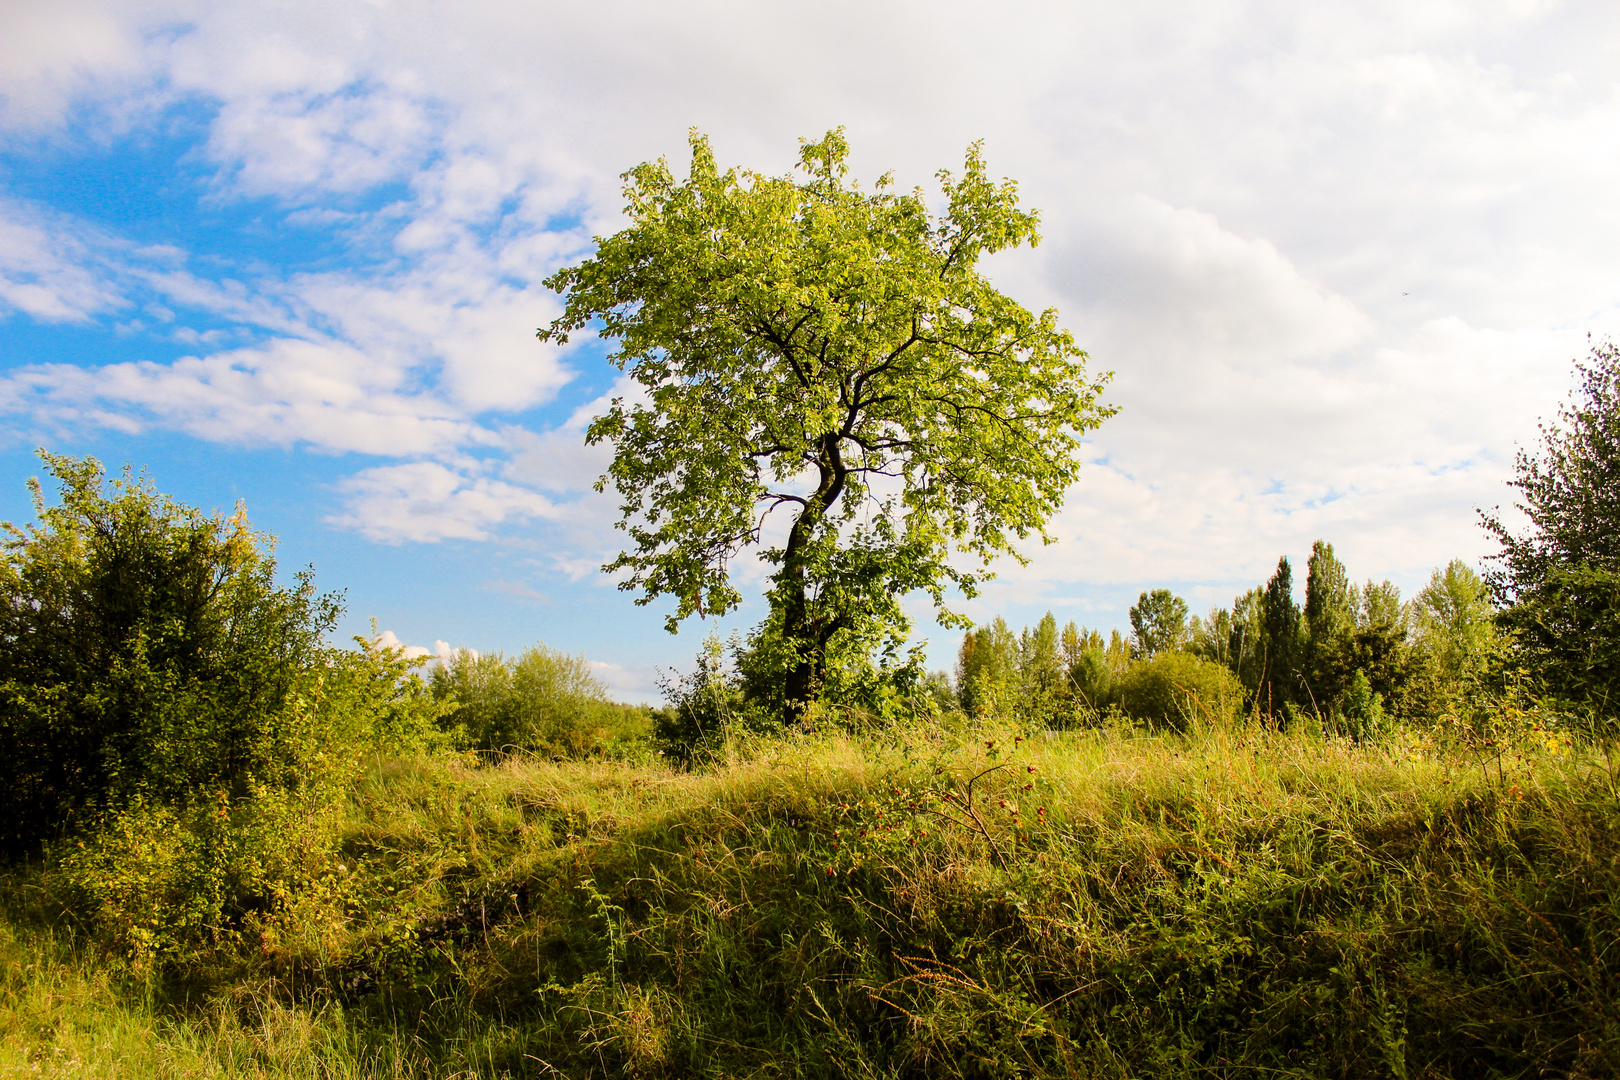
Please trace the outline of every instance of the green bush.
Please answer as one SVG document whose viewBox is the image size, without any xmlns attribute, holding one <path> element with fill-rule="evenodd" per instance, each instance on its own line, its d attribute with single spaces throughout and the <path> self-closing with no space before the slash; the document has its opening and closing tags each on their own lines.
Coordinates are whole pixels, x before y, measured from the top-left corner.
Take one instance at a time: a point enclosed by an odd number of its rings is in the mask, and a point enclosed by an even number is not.
<svg viewBox="0 0 1620 1080">
<path fill-rule="evenodd" d="M 634 741 L 648 724 L 642 711 L 613 702 L 583 655 L 570 655 L 537 643 L 509 661 L 499 653 L 482 655 L 461 649 L 449 662 L 433 671 L 433 695 L 451 708 L 447 718 L 470 748 L 498 754 L 519 751 L 560 758 L 577 758 L 608 751 L 623 752 L 625 743 Z"/>
<path fill-rule="evenodd" d="M 1241 716 L 1244 692 L 1236 677 L 1225 667 L 1185 652 L 1173 651 L 1131 664 L 1119 684 L 1119 704 L 1127 715 L 1163 730 L 1182 731 L 1200 723 L 1229 722 Z"/>
<path fill-rule="evenodd" d="M 1091 715 L 1099 713 L 1117 702 L 1119 682 L 1103 648 L 1091 647 L 1081 651 L 1070 668 L 1069 676 L 1072 692 Z"/>
<path fill-rule="evenodd" d="M 37 849 L 41 842 L 137 795 L 154 803 L 185 805 L 199 790 L 244 795 L 255 780 L 304 771 L 300 748 L 288 740 L 328 664 L 322 638 L 339 616 L 338 598 L 316 595 L 310 570 L 297 574 L 291 587 L 277 587 L 271 537 L 252 530 L 241 507 L 229 518 L 180 505 L 128 470 L 108 488 L 99 462 L 40 453 L 61 488 L 60 505 L 47 506 L 38 480 L 30 481 L 38 522 L 23 529 L 9 524 L 0 564 L 0 755 L 7 763 L 8 781 L 0 792 L 1 849 L 12 855 Z"/>
</svg>

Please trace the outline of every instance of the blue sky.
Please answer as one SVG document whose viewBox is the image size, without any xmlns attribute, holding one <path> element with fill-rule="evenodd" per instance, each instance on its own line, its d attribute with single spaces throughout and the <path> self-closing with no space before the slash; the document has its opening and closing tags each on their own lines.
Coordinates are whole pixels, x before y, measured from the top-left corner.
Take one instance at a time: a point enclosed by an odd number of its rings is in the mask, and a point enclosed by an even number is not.
<svg viewBox="0 0 1620 1080">
<path fill-rule="evenodd" d="M 728 2 L 563 4 L 338 0 L 320 4 L 27 1 L 7 5 L 0 48 L 0 514 L 25 519 L 34 446 L 148 467 L 162 490 L 205 508 L 246 500 L 255 524 L 279 535 L 284 566 L 315 565 L 322 586 L 347 590 L 350 633 L 377 624 L 413 646 L 515 650 L 536 641 L 589 656 L 621 697 L 647 699 L 657 668 L 688 663 L 709 623 L 667 636 L 659 609 L 639 608 L 594 570 L 616 551 L 612 499 L 588 490 L 606 459 L 581 445 L 582 424 L 616 384 L 597 342 L 542 348 L 532 336 L 558 309 L 541 280 L 619 225 L 618 173 L 661 154 L 680 164 L 689 127 L 710 132 L 723 163 L 786 172 L 800 138 L 846 125 L 858 173 L 926 185 L 974 139 L 1044 216 L 1041 247 L 995 257 L 995 280 L 1033 307 L 1055 306 L 1112 384 L 1121 413 L 1092 436 L 1082 477 L 1052 527 L 1060 542 L 1012 565 L 968 612 L 1119 627 L 1138 590 L 1169 585 L 1202 610 L 1265 578 L 1281 554 L 1300 561 L 1318 536 L 1334 541 L 1353 574 L 1418 587 L 1435 565 L 1488 552 L 1472 508 L 1502 501 L 1513 454 L 1569 389 L 1569 360 L 1619 323 L 1620 13 L 1599 3 L 1050 4 L 828 3 L 810 9 Z M 915 605 L 936 666 L 949 666 L 958 635 L 933 630 Z M 762 614 L 754 602 L 718 629 L 743 629 Z"/>
</svg>

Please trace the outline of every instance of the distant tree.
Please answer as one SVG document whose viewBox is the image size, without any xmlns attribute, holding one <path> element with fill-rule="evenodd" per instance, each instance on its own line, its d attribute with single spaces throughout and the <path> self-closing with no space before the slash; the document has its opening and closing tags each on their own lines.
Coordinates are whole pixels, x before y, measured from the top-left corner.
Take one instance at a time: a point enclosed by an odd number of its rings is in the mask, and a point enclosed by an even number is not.
<svg viewBox="0 0 1620 1080">
<path fill-rule="evenodd" d="M 730 568 L 751 547 L 772 564 L 769 627 L 782 668 L 786 720 L 818 696 L 830 658 L 905 635 L 901 598 L 915 590 L 928 591 L 946 622 L 961 625 L 945 605 L 945 589 L 954 584 L 970 597 L 987 574 L 956 557 L 965 552 L 982 567 L 1043 527 L 1078 474 L 1080 438 L 1113 412 L 1098 401 L 1103 382 L 1088 378 L 1082 353 L 1051 310 L 1037 316 L 994 288 L 977 266 L 981 256 L 1037 240 L 1036 216 L 1018 209 L 1015 185 L 990 181 L 977 146 L 969 149 L 962 178 L 940 172 L 947 210 L 936 218 L 922 192 L 892 193 L 886 176 L 868 193 L 846 180 L 847 145 L 841 131 L 801 148 L 802 179 L 718 170 L 707 140 L 693 134 L 690 176 L 679 183 L 662 160 L 626 173 L 629 227 L 599 241 L 594 256 L 546 280 L 567 298 L 565 312 L 538 336 L 558 344 L 588 325 L 616 347 L 608 358 L 637 384 L 637 396 L 620 398 L 588 427 L 588 442 L 612 444 L 615 456 L 599 486 L 616 488 L 631 545 L 606 567 L 644 603 L 672 595 L 669 629 L 694 613 L 722 614 L 741 602 Z M 775 509 L 789 515 L 780 541 L 767 541 L 766 524 Z"/>
<path fill-rule="evenodd" d="M 1189 650 L 1200 657 L 1232 668 L 1231 649 L 1234 624 L 1230 609 L 1218 606 L 1211 608 L 1206 617 L 1194 616 L 1190 621 L 1188 633 Z"/>
<path fill-rule="evenodd" d="M 1019 679 L 1018 641 L 1002 617 L 997 617 L 991 624 L 966 633 L 959 653 L 956 682 L 964 711 L 970 716 L 975 716 L 1005 704 L 1014 693 Z"/>
<path fill-rule="evenodd" d="M 1575 362 L 1579 385 L 1569 401 L 1559 408 L 1558 423 L 1542 423 L 1540 453 L 1518 452 L 1511 487 L 1517 491 L 1517 505 L 1529 521 L 1526 531 L 1517 533 L 1496 509 L 1481 514 L 1483 526 L 1500 544 L 1486 576 L 1502 614 L 1501 624 L 1513 633 L 1523 669 L 1543 693 L 1589 714 L 1599 735 L 1612 736 L 1620 724 L 1620 350 L 1607 341 L 1593 347 L 1588 357 Z"/>
<path fill-rule="evenodd" d="M 1257 587 L 1237 596 L 1233 602 L 1227 659 L 1228 665 L 1254 700 L 1259 701 L 1269 658 L 1266 640 L 1265 605 L 1266 589 Z"/>
<path fill-rule="evenodd" d="M 1186 601 L 1176 596 L 1168 588 L 1141 592 L 1138 602 L 1129 609 L 1129 617 L 1133 631 L 1135 655 L 1144 658 L 1150 658 L 1160 653 L 1180 648 L 1186 642 L 1188 607 Z"/>
<path fill-rule="evenodd" d="M 1263 672 L 1257 703 L 1267 713 L 1279 715 L 1287 705 L 1298 703 L 1303 686 L 1301 677 L 1306 641 L 1300 609 L 1293 599 L 1292 571 L 1288 559 L 1284 556 L 1265 588 L 1262 605 L 1264 634 L 1262 666 Z"/>
<path fill-rule="evenodd" d="M 1308 567 L 1304 614 L 1306 639 L 1303 661 L 1304 683 L 1312 703 L 1320 711 L 1328 708 L 1344 691 L 1347 684 L 1338 662 L 1343 653 L 1343 645 L 1355 632 L 1359 597 L 1343 564 L 1336 558 L 1331 544 L 1319 539 L 1313 545 Z"/>
<path fill-rule="evenodd" d="M 1034 628 L 1024 630 L 1020 638 L 1019 660 L 1022 710 L 1031 721 L 1044 724 L 1053 722 L 1064 695 L 1066 676 L 1059 649 L 1059 636 L 1054 616 L 1048 611 Z"/>
<path fill-rule="evenodd" d="M 1418 644 L 1430 654 L 1443 678 L 1464 678 L 1485 659 L 1495 638 L 1495 611 L 1491 603 L 1489 587 L 1482 577 L 1461 560 L 1453 560 L 1444 568 L 1434 570 L 1427 586 L 1416 595 L 1412 607 L 1413 630 Z"/>
<path fill-rule="evenodd" d="M 500 653 L 486 654 L 459 651 L 432 675 L 435 696 L 458 703 L 449 720 L 462 728 L 469 746 L 494 753 L 521 751 L 564 757 L 580 757 L 601 749 L 610 737 L 610 726 L 620 713 L 583 654 L 573 656 L 537 643 L 510 661 Z"/>
<path fill-rule="evenodd" d="M 1357 600 L 1357 630 L 1384 628 L 1390 632 L 1404 634 L 1407 629 L 1409 611 L 1401 601 L 1399 588 L 1387 580 L 1377 584 L 1369 580 L 1360 588 Z"/>
</svg>

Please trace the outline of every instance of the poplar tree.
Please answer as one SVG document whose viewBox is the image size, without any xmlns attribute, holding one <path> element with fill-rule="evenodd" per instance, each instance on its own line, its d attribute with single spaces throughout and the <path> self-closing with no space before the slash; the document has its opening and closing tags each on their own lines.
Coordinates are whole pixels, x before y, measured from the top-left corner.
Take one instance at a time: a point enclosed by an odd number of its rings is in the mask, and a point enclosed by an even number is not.
<svg viewBox="0 0 1620 1080">
<path fill-rule="evenodd" d="M 1265 588 L 1262 605 L 1264 633 L 1263 673 L 1258 705 L 1271 714 L 1298 700 L 1299 678 L 1305 643 L 1300 609 L 1294 600 L 1291 565 L 1286 557 L 1280 558 L 1277 569 Z"/>
</svg>

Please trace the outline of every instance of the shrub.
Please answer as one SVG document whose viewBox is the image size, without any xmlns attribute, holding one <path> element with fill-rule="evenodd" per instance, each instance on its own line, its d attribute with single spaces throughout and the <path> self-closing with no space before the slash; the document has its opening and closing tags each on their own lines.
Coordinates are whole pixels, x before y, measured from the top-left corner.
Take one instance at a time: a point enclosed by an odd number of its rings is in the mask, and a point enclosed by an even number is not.
<svg viewBox="0 0 1620 1080">
<path fill-rule="evenodd" d="M 15 856 L 106 808 L 125 804 L 138 795 L 155 803 L 185 805 L 199 790 L 244 795 L 255 780 L 304 769 L 294 732 L 327 664 L 322 638 L 341 612 L 337 596 L 315 594 L 311 570 L 297 574 L 291 587 L 277 587 L 271 537 L 250 528 L 241 505 L 229 518 L 180 505 L 128 470 L 108 488 L 99 462 L 41 453 L 46 469 L 61 484 L 61 504 L 47 507 L 38 480 L 30 481 L 38 523 L 20 529 L 8 523 L 0 567 L 0 752 L 7 764 L 8 782 L 0 793 L 1 849 Z"/>
<path fill-rule="evenodd" d="M 502 654 L 481 655 L 459 650 L 449 663 L 434 671 L 433 696 L 449 704 L 448 722 L 460 728 L 469 747 L 488 752 L 526 751 L 554 757 L 577 758 L 605 749 L 620 729 L 637 726 L 637 712 L 613 703 L 583 655 L 570 655 L 537 643 L 509 662 Z"/>
<path fill-rule="evenodd" d="M 1185 652 L 1166 652 L 1132 664 L 1119 684 L 1119 703 L 1126 714 L 1160 729 L 1183 731 L 1199 723 L 1232 721 L 1240 717 L 1244 695 L 1241 685 L 1227 668 Z"/>
</svg>

